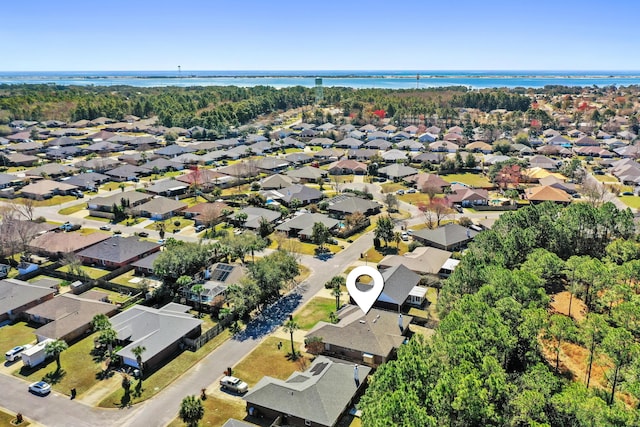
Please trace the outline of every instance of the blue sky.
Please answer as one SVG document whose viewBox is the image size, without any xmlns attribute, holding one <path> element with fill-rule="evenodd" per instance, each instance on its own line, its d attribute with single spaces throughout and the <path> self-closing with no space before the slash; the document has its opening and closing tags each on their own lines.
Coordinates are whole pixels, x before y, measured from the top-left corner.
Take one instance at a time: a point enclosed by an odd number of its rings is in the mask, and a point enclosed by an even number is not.
<svg viewBox="0 0 640 427">
<path fill-rule="evenodd" d="M 640 56 L 637 51 L 640 38 L 633 22 L 640 11 L 640 2 L 615 0 L 605 2 L 568 0 L 510 1 L 451 0 L 341 1 L 240 0 L 142 1 L 33 0 L 28 2 L 10 1 L 2 6 L 0 38 L 3 42 L 0 71 L 114 70 L 175 70 L 180 64 L 183 71 L 194 70 L 640 70 Z"/>
</svg>

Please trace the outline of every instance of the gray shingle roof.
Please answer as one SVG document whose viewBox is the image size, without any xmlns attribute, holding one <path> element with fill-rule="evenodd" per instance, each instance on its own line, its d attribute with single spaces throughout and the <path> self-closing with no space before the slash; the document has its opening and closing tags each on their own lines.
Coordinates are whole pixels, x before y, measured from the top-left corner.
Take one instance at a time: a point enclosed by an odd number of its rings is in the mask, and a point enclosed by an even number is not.
<svg viewBox="0 0 640 427">
<path fill-rule="evenodd" d="M 318 356 L 306 372 L 295 372 L 286 381 L 264 376 L 244 398 L 248 403 L 268 408 L 325 426 L 332 426 L 337 422 L 339 417 L 347 407 L 359 388 L 364 386 L 371 369 L 365 366 L 358 366 L 359 384 L 354 379 L 354 365 L 333 361 L 323 356 Z"/>
<path fill-rule="evenodd" d="M 159 249 L 160 245 L 154 242 L 140 240 L 136 237 L 112 237 L 88 248 L 78 253 L 79 256 L 89 258 L 103 260 L 107 262 L 118 263 L 125 262 L 148 252 Z"/>
<path fill-rule="evenodd" d="M 24 281 L 12 279 L 8 279 L 6 280 L 0 280 L 0 313 L 6 313 L 11 310 L 18 308 L 32 301 L 37 300 L 55 292 L 51 289 L 45 288 L 38 286 L 32 285 Z"/>
<path fill-rule="evenodd" d="M 382 293 L 378 299 L 385 299 L 385 296 L 392 300 L 396 304 L 400 305 L 403 304 L 411 291 L 420 281 L 420 276 L 419 276 L 408 268 L 401 264 L 389 268 L 381 272 L 384 282 L 384 288 Z"/>
<path fill-rule="evenodd" d="M 142 353 L 142 362 L 147 361 L 187 334 L 192 330 L 202 324 L 202 321 L 173 307 L 165 307 L 158 309 L 137 305 L 111 318 L 111 322 L 120 340 L 131 341 L 128 345 L 116 353 L 120 356 L 135 360 L 135 356 L 132 352 L 133 348 L 139 345 L 146 347 L 146 351 Z"/>
<path fill-rule="evenodd" d="M 427 241 L 432 242 L 444 247 L 449 247 L 468 240 L 473 237 L 479 232 L 456 224 L 450 223 L 444 226 L 431 230 L 426 228 L 414 232 L 414 236 Z"/>
</svg>

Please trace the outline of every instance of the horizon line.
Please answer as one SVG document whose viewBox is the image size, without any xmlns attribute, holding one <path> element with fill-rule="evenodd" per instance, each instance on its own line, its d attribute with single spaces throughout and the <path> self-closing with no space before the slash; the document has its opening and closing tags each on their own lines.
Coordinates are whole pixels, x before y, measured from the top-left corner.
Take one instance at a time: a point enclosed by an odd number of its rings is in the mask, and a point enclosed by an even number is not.
<svg viewBox="0 0 640 427">
<path fill-rule="evenodd" d="M 497 69 L 397 69 L 293 69 L 194 69 L 185 69 L 181 68 L 180 72 L 286 72 L 390 72 L 532 72 L 632 72 L 640 72 L 640 69 Z M 41 72 L 46 72 L 50 73 L 59 72 L 161 72 L 179 72 L 177 69 L 97 69 L 89 70 L 71 69 L 61 70 L 41 70 L 0 70 L 0 73 Z"/>
</svg>

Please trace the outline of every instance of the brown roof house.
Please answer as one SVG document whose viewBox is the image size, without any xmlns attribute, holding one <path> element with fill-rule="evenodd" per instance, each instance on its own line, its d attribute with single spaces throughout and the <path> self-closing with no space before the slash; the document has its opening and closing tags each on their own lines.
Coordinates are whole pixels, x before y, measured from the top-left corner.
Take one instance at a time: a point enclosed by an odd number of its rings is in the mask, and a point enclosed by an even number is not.
<svg viewBox="0 0 640 427">
<path fill-rule="evenodd" d="M 270 377 L 264 377 L 243 398 L 246 402 L 248 415 L 263 417 L 271 423 L 280 417 L 282 425 L 295 426 L 335 427 L 357 399 L 364 391 L 371 368 L 365 366 L 339 362 L 320 355 L 312 363 L 305 372 L 294 372 L 286 381 Z"/>
<path fill-rule="evenodd" d="M 0 280 L 0 322 L 16 319 L 25 311 L 54 297 L 55 290 L 49 288 L 33 285 L 23 281 L 14 279 Z"/>
<path fill-rule="evenodd" d="M 335 324 L 320 321 L 307 334 L 305 338 L 317 337 L 321 338 L 324 345 L 322 354 L 373 367 L 377 367 L 395 357 L 396 351 L 405 340 L 412 317 L 392 312 L 373 308 L 365 315 L 358 306 L 346 305 L 337 312 L 339 322 Z"/>
<path fill-rule="evenodd" d="M 430 276 L 436 278 L 447 277 L 451 272 L 450 267 L 458 264 L 451 259 L 451 252 L 431 247 L 417 247 L 411 252 L 401 255 L 386 255 L 378 264 L 378 268 L 382 270 L 399 265 L 403 265 L 415 273 L 424 276 Z"/>
<path fill-rule="evenodd" d="M 77 186 L 50 180 L 43 179 L 34 183 L 27 185 L 20 190 L 19 194 L 25 197 L 37 200 L 40 200 L 52 197 L 58 194 L 68 194 L 69 192 L 78 188 Z"/>
<path fill-rule="evenodd" d="M 547 185 L 543 186 L 527 188 L 525 191 L 525 197 L 532 203 L 540 203 L 548 201 L 565 204 L 569 204 L 572 200 L 571 196 L 566 191 Z"/>
<path fill-rule="evenodd" d="M 32 252 L 45 256 L 62 257 L 63 255 L 77 252 L 107 239 L 110 238 L 110 235 L 98 232 L 87 234 L 76 232 L 70 232 L 66 233 L 45 233 L 36 237 L 29 243 L 29 247 Z"/>
<path fill-rule="evenodd" d="M 29 321 L 44 325 L 35 330 L 38 342 L 48 339 L 60 339 L 70 342 L 75 341 L 91 330 L 90 322 L 95 315 L 100 314 L 111 316 L 118 312 L 118 306 L 111 304 L 84 298 L 69 293 L 65 293 L 25 311 Z"/>
<path fill-rule="evenodd" d="M 160 251 L 161 245 L 154 242 L 140 240 L 136 237 L 122 237 L 114 236 L 77 253 L 84 264 L 94 264 L 114 269 L 134 262 L 151 254 Z"/>
<path fill-rule="evenodd" d="M 331 175 L 342 175 L 357 174 L 361 175 L 367 173 L 367 165 L 361 162 L 349 159 L 343 159 L 330 164 L 328 170 Z"/>
</svg>

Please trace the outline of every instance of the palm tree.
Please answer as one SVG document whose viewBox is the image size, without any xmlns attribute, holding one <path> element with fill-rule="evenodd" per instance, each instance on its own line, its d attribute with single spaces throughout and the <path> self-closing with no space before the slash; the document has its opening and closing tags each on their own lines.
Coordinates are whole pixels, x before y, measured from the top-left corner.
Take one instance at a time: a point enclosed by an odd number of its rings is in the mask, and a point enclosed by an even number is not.
<svg viewBox="0 0 640 427">
<path fill-rule="evenodd" d="M 198 423 L 204 416 L 204 408 L 200 399 L 195 396 L 187 396 L 182 400 L 180 409 L 179 414 L 180 418 L 190 427 L 196 427 Z"/>
<path fill-rule="evenodd" d="M 57 365 L 57 371 L 60 371 L 61 367 L 60 360 L 60 355 L 63 351 L 67 349 L 68 347 L 67 343 L 63 340 L 55 340 L 46 344 L 45 349 L 45 353 L 47 356 L 54 357 L 56 361 Z"/>
<path fill-rule="evenodd" d="M 331 291 L 332 296 L 334 296 L 336 301 L 336 312 L 340 307 L 340 303 L 341 291 L 340 286 L 336 286 L 338 287 L 333 287 Z"/>
<path fill-rule="evenodd" d="M 197 294 L 198 298 L 197 304 L 198 310 L 198 316 L 202 318 L 201 308 L 202 302 L 201 295 L 204 289 L 203 285 L 199 284 L 195 285 L 191 287 L 191 292 Z"/>
<path fill-rule="evenodd" d="M 400 232 L 396 231 L 395 233 L 394 231 L 393 238 L 393 239 L 396 244 L 398 250 L 399 248 L 399 244 L 402 239 L 402 236 Z"/>
<path fill-rule="evenodd" d="M 143 369 L 142 354 L 146 351 L 146 347 L 141 345 L 139 345 L 131 349 L 132 352 L 136 358 L 137 363 L 140 371 L 140 375 L 142 379 L 142 375 Z"/>
<path fill-rule="evenodd" d="M 155 223 L 155 228 L 159 233 L 160 239 L 164 239 L 164 238 L 166 231 L 166 227 L 164 222 L 159 221 Z"/>
<path fill-rule="evenodd" d="M 297 356 L 294 345 L 293 336 L 294 332 L 298 330 L 299 326 L 297 322 L 291 317 L 284 325 L 284 328 L 286 332 L 290 333 L 291 341 L 291 351 L 292 359 L 295 360 L 297 359 Z"/>
<path fill-rule="evenodd" d="M 116 331 L 110 328 L 102 331 L 98 337 L 98 339 L 97 339 L 100 344 L 105 345 L 108 347 L 108 351 L 111 352 L 113 344 L 114 343 L 115 343 L 117 339 L 117 335 Z"/>
<path fill-rule="evenodd" d="M 101 331 L 109 329 L 111 329 L 112 326 L 108 317 L 104 314 L 97 314 L 92 318 L 91 323 L 90 322 L 93 331 Z"/>
</svg>

